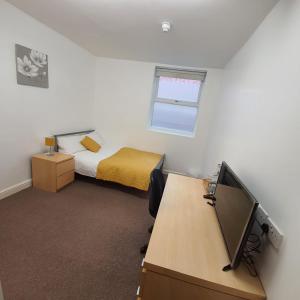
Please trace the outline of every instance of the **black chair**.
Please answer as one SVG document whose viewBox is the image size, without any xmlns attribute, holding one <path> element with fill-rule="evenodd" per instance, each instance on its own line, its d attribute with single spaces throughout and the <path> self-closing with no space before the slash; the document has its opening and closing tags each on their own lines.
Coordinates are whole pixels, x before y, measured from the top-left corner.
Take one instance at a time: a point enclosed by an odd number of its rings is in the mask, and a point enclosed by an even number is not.
<svg viewBox="0 0 300 300">
<path fill-rule="evenodd" d="M 160 169 L 156 169 L 152 171 L 151 176 L 150 182 L 149 201 L 149 211 L 150 215 L 154 218 L 156 218 L 160 204 L 163 193 L 165 186 L 165 179 Z M 142 247 L 141 246 L 140 252 L 141 254 L 145 254 L 147 250 L 148 246 L 148 242 L 147 244 Z M 148 230 L 150 234 L 151 233 L 153 228 L 153 224 Z"/>
</svg>

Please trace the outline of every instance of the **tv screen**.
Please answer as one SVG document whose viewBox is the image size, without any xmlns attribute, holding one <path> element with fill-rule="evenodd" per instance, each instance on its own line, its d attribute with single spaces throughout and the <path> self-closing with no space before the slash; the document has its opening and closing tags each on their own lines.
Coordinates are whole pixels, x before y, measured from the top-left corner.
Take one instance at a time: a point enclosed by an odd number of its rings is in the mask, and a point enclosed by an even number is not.
<svg viewBox="0 0 300 300">
<path fill-rule="evenodd" d="M 215 202 L 215 208 L 216 212 L 231 262 L 229 268 L 233 269 L 238 267 L 243 254 L 243 251 L 252 227 L 255 213 L 258 203 L 255 199 L 225 162 L 223 162 L 221 167 L 216 189 L 215 194 L 216 201 Z"/>
</svg>

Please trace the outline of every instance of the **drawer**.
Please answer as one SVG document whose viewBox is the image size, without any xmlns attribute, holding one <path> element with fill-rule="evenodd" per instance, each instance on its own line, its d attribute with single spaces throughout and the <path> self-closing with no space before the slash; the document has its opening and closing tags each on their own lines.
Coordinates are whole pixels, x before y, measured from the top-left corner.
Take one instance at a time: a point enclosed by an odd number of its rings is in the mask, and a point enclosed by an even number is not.
<svg viewBox="0 0 300 300">
<path fill-rule="evenodd" d="M 70 183 L 74 181 L 74 171 L 69 171 L 71 172 L 68 172 L 58 177 L 57 178 L 57 189 L 59 189 Z"/>
<path fill-rule="evenodd" d="M 57 163 L 56 171 L 56 175 L 59 176 L 63 174 L 74 170 L 75 168 L 75 164 L 74 159 L 70 159 L 70 160 L 65 161 L 58 164 Z"/>
<path fill-rule="evenodd" d="M 245 300 L 247 299 L 235 296 L 215 290 L 203 287 L 196 284 L 191 283 L 177 279 L 147 270 L 143 288 L 140 296 L 144 300 L 180 300 L 184 299 L 203 300 L 205 299 L 210 300 Z"/>
</svg>

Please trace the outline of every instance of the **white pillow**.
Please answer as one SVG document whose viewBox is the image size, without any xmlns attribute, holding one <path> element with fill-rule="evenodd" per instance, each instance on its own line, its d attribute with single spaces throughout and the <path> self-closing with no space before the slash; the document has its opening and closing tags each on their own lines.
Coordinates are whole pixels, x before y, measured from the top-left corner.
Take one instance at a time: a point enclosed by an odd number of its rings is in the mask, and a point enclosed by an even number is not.
<svg viewBox="0 0 300 300">
<path fill-rule="evenodd" d="M 98 132 L 94 131 L 86 135 L 87 136 L 91 138 L 95 141 L 100 145 L 103 146 L 104 144 L 104 139 L 102 137 Z"/>
<path fill-rule="evenodd" d="M 60 152 L 71 154 L 74 154 L 78 152 L 85 151 L 86 149 L 80 142 L 84 137 L 84 135 L 72 135 L 70 136 L 66 136 L 58 137 L 57 139 L 59 153 Z"/>
</svg>

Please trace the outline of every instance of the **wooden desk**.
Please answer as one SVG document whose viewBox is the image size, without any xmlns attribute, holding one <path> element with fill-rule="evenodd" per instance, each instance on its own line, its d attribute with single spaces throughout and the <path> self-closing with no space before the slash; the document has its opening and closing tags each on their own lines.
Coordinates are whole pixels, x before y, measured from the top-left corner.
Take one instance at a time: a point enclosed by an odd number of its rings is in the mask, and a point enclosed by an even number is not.
<svg viewBox="0 0 300 300">
<path fill-rule="evenodd" d="M 2 289 L 1 282 L 0 283 L 0 300 L 4 300 Z"/>
<path fill-rule="evenodd" d="M 191 299 L 214 300 L 239 300 L 243 299 L 258 300 L 266 299 L 266 295 L 259 279 L 251 276 L 243 264 L 236 270 L 223 273 L 222 268 L 229 263 L 229 260 L 215 211 L 202 197 L 205 192 L 204 184 L 202 180 L 171 174 L 168 178 L 166 186 L 149 244 L 148 249 L 141 272 L 141 282 L 138 299 L 145 300 L 182 300 Z"/>
</svg>

